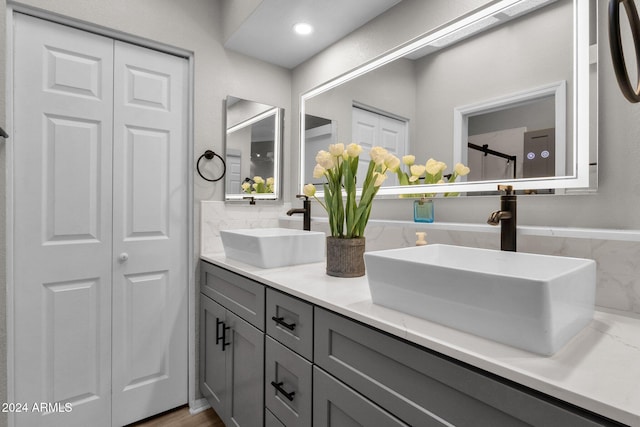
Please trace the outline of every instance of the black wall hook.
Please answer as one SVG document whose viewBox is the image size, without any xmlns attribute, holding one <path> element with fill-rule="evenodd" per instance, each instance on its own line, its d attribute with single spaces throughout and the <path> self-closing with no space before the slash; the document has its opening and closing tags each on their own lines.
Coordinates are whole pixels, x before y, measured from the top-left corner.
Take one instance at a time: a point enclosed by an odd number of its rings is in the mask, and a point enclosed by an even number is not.
<svg viewBox="0 0 640 427">
<path fill-rule="evenodd" d="M 220 155 L 216 153 L 211 150 L 206 150 L 198 159 L 196 167 L 197 171 L 201 178 L 207 181 L 212 182 L 216 182 L 220 180 L 225 176 L 226 172 L 226 164 L 224 159 Z M 219 158 L 222 163 L 223 169 L 222 173 L 218 178 L 212 179 L 204 177 L 200 169 L 200 161 L 204 158 L 210 160 L 215 157 Z"/>
<path fill-rule="evenodd" d="M 9 138 L 9 136 L 5 131 L 4 129 L 0 127 L 0 137 L 4 138 L 6 138 L 4 139 Z"/>
<path fill-rule="evenodd" d="M 610 0 L 608 13 L 609 23 L 609 41 L 613 65 L 616 77 L 621 90 L 626 99 L 633 103 L 640 102 L 640 81 L 636 82 L 635 86 L 631 83 L 623 52 L 620 28 L 620 3 L 623 3 L 631 29 L 634 46 L 637 73 L 640 79 L 640 20 L 634 0 Z"/>
</svg>

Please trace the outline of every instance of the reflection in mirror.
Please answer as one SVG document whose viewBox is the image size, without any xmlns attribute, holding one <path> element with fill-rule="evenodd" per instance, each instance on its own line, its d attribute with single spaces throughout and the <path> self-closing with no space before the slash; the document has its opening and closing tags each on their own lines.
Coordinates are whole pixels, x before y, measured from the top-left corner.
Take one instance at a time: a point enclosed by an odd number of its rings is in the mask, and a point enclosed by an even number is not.
<svg viewBox="0 0 640 427">
<path fill-rule="evenodd" d="M 573 161 L 572 150 L 566 148 L 566 83 L 562 81 L 557 83 L 471 105 L 454 108 L 454 160 L 462 162 L 470 167 L 471 173 L 465 178 L 470 181 L 505 180 L 562 176 L 572 174 Z M 553 193 L 553 189 L 538 189 L 535 193 Z"/>
<path fill-rule="evenodd" d="M 471 173 L 454 184 L 432 186 L 424 193 L 445 192 L 494 191 L 496 182 L 510 181 L 516 189 L 546 191 L 554 188 L 587 187 L 589 174 L 589 2 L 577 0 L 502 0 L 487 2 L 481 7 L 302 95 L 301 100 L 301 184 L 313 182 L 312 173 L 316 151 L 336 142 L 358 142 L 366 149 L 373 145 L 381 145 L 397 156 L 413 153 L 420 164 L 433 157 L 449 166 L 445 173 L 450 173 L 457 162 L 470 165 Z M 416 189 L 399 186 L 394 176 L 390 175 L 379 194 L 416 194 Z M 506 139 L 519 141 L 510 147 Z M 494 157 L 488 149 L 502 154 Z"/>
<path fill-rule="evenodd" d="M 280 154 L 282 145 L 282 128 L 283 110 L 277 107 L 229 96 L 226 101 L 226 157 L 227 171 L 225 181 L 225 200 L 241 200 L 245 197 L 252 196 L 258 199 L 278 199 L 280 191 Z"/>
</svg>

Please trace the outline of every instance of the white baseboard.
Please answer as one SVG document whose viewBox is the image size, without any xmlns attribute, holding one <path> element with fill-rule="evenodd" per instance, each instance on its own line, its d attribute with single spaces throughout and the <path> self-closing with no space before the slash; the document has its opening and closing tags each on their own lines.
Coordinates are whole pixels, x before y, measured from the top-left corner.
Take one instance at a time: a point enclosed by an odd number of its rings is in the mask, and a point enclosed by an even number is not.
<svg viewBox="0 0 640 427">
<path fill-rule="evenodd" d="M 189 407 L 189 411 L 191 415 L 194 415 L 204 411 L 205 410 L 209 408 L 210 408 L 210 406 L 208 402 L 205 398 L 201 398 L 194 401 L 190 403 Z"/>
</svg>

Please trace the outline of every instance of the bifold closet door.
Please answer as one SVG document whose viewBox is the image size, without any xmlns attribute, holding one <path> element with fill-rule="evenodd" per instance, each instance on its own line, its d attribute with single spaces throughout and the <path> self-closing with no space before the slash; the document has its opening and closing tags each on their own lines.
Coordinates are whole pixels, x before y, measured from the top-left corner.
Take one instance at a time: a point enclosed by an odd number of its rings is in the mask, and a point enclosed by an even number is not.
<svg viewBox="0 0 640 427">
<path fill-rule="evenodd" d="M 112 184 L 113 40 L 23 15 L 15 15 L 14 129 L 12 141 L 14 154 L 13 306 L 14 310 L 14 402 L 58 404 L 60 408 L 47 408 L 42 412 L 30 410 L 15 414 L 15 426 L 109 426 L 111 417 L 111 382 Z M 72 404 L 72 412 L 66 412 L 65 404 Z"/>
<path fill-rule="evenodd" d="M 14 33 L 13 225 L 13 349 L 13 401 L 29 403 L 29 411 L 15 415 L 15 426 L 120 426 L 187 402 L 187 208 L 185 60 L 29 16 L 15 14 Z"/>
<path fill-rule="evenodd" d="M 114 207 L 113 230 L 114 234 L 113 321 L 113 425 L 123 425 L 177 406 L 187 402 L 188 359 L 187 278 L 187 164 L 186 109 L 186 60 L 129 44 L 116 42 L 115 48 L 114 125 Z"/>
</svg>

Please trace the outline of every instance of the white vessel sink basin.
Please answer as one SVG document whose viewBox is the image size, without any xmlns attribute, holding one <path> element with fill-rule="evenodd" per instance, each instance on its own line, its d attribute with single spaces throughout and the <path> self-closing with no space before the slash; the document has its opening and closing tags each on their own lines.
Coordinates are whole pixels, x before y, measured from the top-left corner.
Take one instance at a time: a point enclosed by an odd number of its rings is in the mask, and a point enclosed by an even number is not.
<svg viewBox="0 0 640 427">
<path fill-rule="evenodd" d="M 425 246 L 364 253 L 369 285 L 374 303 L 449 326 L 509 345 L 544 355 L 552 355 L 592 320 L 595 305 L 596 263 L 592 260 L 491 250 L 434 244 Z"/>
<path fill-rule="evenodd" d="M 251 229 L 221 230 L 220 232 L 226 257 L 263 268 L 271 268 L 324 261 L 326 236 L 323 232 L 306 231 L 294 229 L 278 228 L 264 228 L 262 229 Z"/>
</svg>

